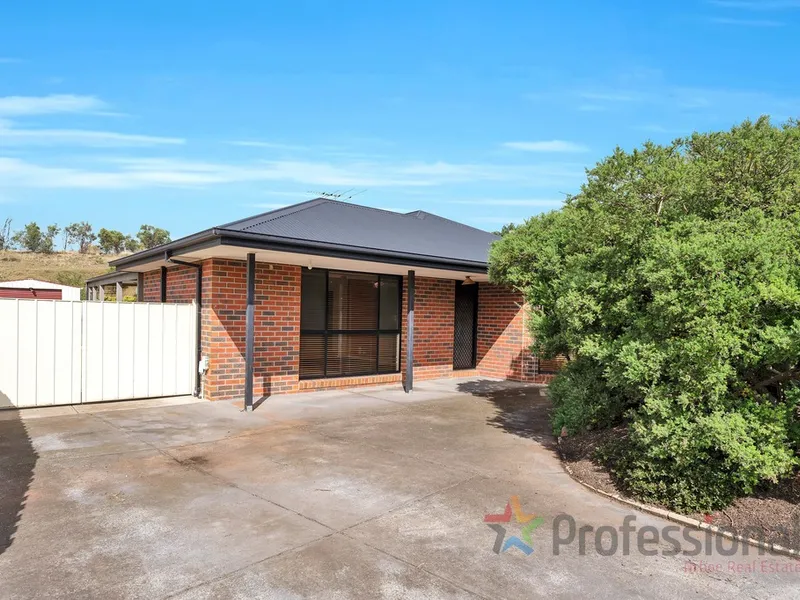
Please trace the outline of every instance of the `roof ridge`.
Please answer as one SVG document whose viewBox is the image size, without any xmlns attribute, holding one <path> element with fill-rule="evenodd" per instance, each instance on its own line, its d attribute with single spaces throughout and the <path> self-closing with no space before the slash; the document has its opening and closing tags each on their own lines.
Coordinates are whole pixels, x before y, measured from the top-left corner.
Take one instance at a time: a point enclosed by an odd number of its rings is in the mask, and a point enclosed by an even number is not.
<svg viewBox="0 0 800 600">
<path fill-rule="evenodd" d="M 239 219 L 217 226 L 220 229 L 227 229 L 234 225 L 270 215 L 274 215 L 273 217 L 265 220 L 268 221 L 309 208 L 328 201 L 328 200 L 322 197 L 319 197 L 291 205 L 275 209 L 262 213 Z"/>
<path fill-rule="evenodd" d="M 400 216 L 404 216 L 404 213 L 400 213 L 395 211 L 390 210 L 381 208 L 363 205 L 354 202 L 350 202 L 334 199 L 326 199 L 330 202 L 356 208 L 377 211 L 394 215 Z"/>
<path fill-rule="evenodd" d="M 449 222 L 465 228 L 483 233 L 487 233 L 495 235 L 491 232 L 468 225 L 455 220 L 440 216 L 440 215 L 423 210 L 419 209 L 405 214 L 402 216 L 409 216 L 418 213 L 422 213 L 426 214 L 441 220 Z"/>
</svg>

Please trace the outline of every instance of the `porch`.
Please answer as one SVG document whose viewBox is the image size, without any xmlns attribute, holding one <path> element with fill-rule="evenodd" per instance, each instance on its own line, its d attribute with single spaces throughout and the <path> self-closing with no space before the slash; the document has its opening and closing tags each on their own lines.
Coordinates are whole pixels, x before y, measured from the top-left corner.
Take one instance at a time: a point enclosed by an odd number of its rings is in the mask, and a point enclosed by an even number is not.
<svg viewBox="0 0 800 600">
<path fill-rule="evenodd" d="M 375 384 L 402 383 L 408 393 L 419 380 L 471 374 L 525 381 L 546 381 L 548 377 L 537 358 L 530 354 L 523 297 L 517 292 L 488 283 L 488 249 L 497 236 L 420 210 L 402 214 L 322 198 L 222 225 L 116 261 L 113 265 L 137 276 L 145 302 L 197 302 L 200 336 L 198 359 L 202 372 L 202 396 L 211 400 L 240 399 L 249 410 L 259 399 L 275 394 Z"/>
</svg>

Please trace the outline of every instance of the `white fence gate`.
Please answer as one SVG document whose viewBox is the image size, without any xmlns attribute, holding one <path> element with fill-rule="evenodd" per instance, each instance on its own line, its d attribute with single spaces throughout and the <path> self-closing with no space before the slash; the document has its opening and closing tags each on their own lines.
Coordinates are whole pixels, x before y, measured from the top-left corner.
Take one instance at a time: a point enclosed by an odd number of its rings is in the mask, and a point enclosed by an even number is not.
<svg viewBox="0 0 800 600">
<path fill-rule="evenodd" d="M 189 394 L 193 392 L 196 373 L 196 313 L 194 304 L 112 303 L 0 299 L 0 406 L 30 407 Z"/>
</svg>

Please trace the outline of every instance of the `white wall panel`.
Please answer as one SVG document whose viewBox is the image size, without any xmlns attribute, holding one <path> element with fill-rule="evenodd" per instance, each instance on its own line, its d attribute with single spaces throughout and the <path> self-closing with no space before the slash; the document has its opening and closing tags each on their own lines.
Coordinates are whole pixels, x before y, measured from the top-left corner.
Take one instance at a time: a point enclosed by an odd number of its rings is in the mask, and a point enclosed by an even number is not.
<svg viewBox="0 0 800 600">
<path fill-rule="evenodd" d="M 133 387 L 133 397 L 148 397 L 150 393 L 149 382 L 150 377 L 149 352 L 149 344 L 151 304 L 133 304 L 133 312 L 134 332 L 131 340 L 133 357 L 131 370 Z"/>
<path fill-rule="evenodd" d="M 59 329 L 56 324 L 55 313 L 55 301 L 35 301 L 36 309 L 36 378 L 36 398 L 35 405 L 40 406 L 55 405 L 55 377 L 56 365 L 55 354 L 59 339 Z"/>
<path fill-rule="evenodd" d="M 9 325 L 17 327 L 18 335 L 18 373 L 16 406 L 22 407 L 37 406 L 37 354 L 38 330 L 37 305 L 39 301 L 33 300 L 18 300 L 18 307 L 17 322 Z"/>
<path fill-rule="evenodd" d="M 189 394 L 193 392 L 195 377 L 196 312 L 193 304 L 110 303 L 0 299 L 0 407 L 11 406 L 26 407 Z"/>
<path fill-rule="evenodd" d="M 18 322 L 17 314 L 19 307 L 19 300 L 0 302 L 0 408 L 17 405 L 18 391 L 18 360 L 19 356 L 18 339 Z"/>
</svg>

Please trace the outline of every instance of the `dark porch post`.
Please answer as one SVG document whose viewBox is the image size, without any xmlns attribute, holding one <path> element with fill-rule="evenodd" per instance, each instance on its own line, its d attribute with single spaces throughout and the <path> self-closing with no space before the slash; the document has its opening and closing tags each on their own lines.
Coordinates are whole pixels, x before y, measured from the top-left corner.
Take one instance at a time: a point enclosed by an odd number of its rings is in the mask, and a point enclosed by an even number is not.
<svg viewBox="0 0 800 600">
<path fill-rule="evenodd" d="M 405 389 L 406 393 L 411 393 L 413 389 L 414 349 L 414 316 L 415 294 L 415 270 L 408 270 L 408 277 L 407 332 L 407 349 L 406 372 L 406 385 Z"/>
<path fill-rule="evenodd" d="M 255 280 L 256 262 L 254 253 L 248 253 L 247 258 L 247 296 L 246 319 L 246 343 L 245 366 L 245 411 L 250 413 L 253 409 L 254 350 L 254 315 L 255 293 Z"/>
<path fill-rule="evenodd" d="M 161 302 L 166 304 L 167 298 L 167 268 L 162 265 L 160 274 L 161 274 L 160 292 Z"/>
<path fill-rule="evenodd" d="M 137 275 L 137 285 L 136 302 L 144 302 L 144 273 L 140 272 Z"/>
</svg>

